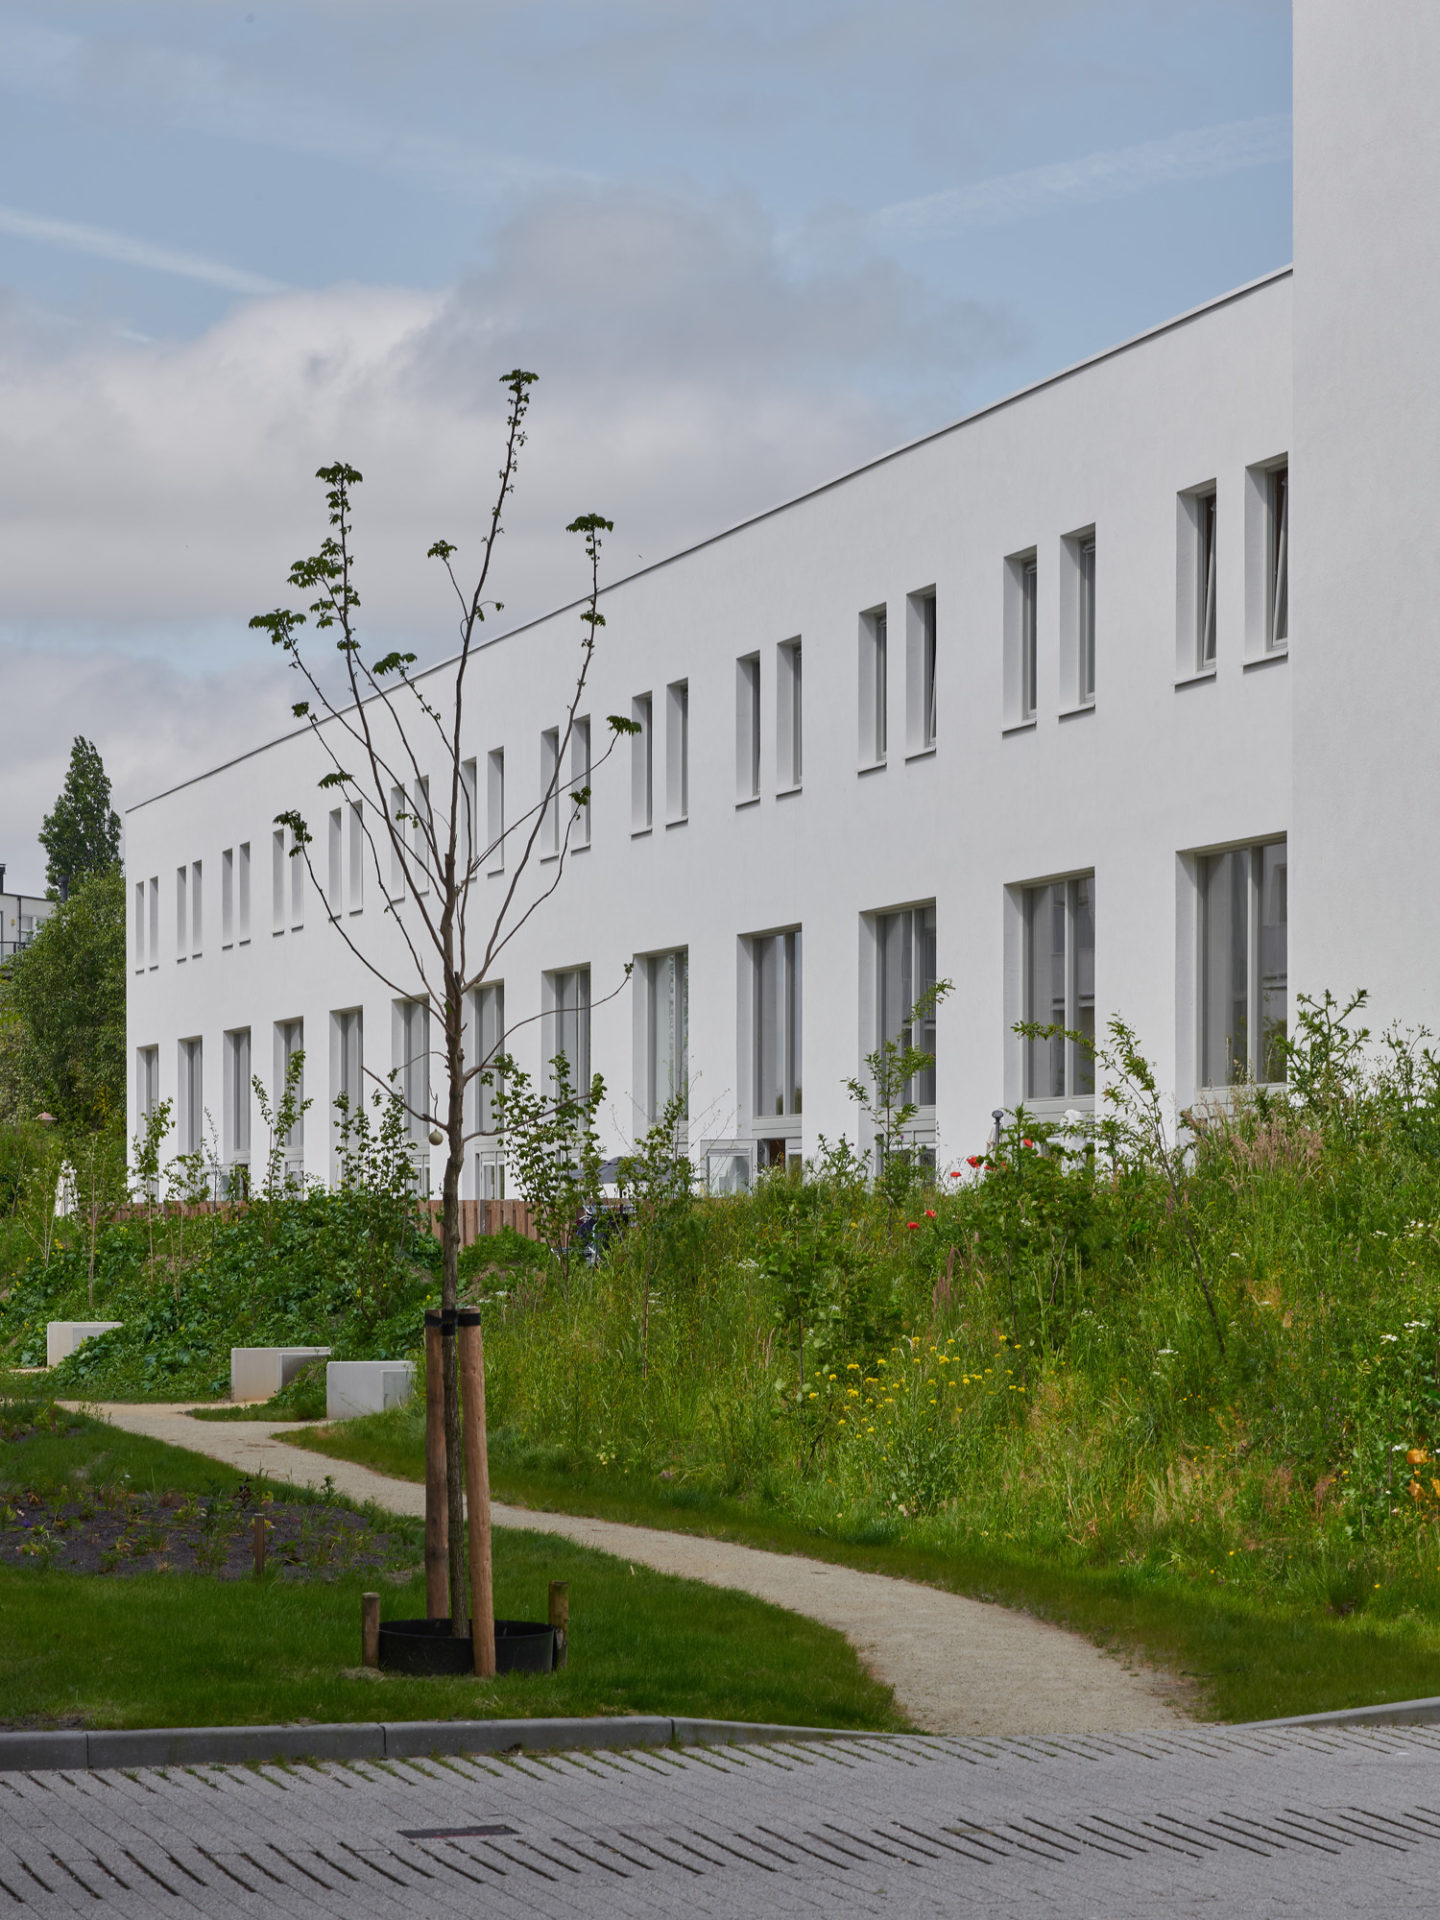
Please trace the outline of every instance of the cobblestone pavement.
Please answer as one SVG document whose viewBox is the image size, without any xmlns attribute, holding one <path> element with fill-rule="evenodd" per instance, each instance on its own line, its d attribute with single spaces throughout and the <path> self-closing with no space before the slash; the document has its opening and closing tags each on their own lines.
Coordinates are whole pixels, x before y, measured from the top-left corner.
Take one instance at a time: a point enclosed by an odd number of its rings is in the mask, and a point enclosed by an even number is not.
<svg viewBox="0 0 1440 1920">
<path fill-rule="evenodd" d="M 319 1916 L 803 1915 L 974 1912 L 992 1920 L 1054 1915 L 1149 1920 L 1154 1916 L 1433 1916 L 1440 1905 L 1440 1729 L 1197 1729 L 1174 1732 L 995 1739 L 854 1737 L 820 1746 L 555 1755 L 375 1764 L 0 1775 L 0 1914 Z"/>
</svg>

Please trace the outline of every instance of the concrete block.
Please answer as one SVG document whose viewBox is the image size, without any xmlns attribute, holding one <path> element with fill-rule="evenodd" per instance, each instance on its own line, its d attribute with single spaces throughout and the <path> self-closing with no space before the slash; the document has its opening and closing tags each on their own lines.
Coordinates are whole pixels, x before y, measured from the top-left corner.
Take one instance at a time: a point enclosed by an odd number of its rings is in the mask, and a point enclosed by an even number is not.
<svg viewBox="0 0 1440 1920">
<path fill-rule="evenodd" d="M 285 1759 L 379 1759 L 384 1757 L 384 1731 L 377 1723 L 324 1723 L 315 1725 L 109 1730 L 88 1733 L 88 1764 L 93 1768 L 235 1764 Z"/>
<path fill-rule="evenodd" d="M 88 1765 L 87 1734 L 82 1730 L 38 1731 L 0 1731 L 0 1772 L 84 1768 Z"/>
<path fill-rule="evenodd" d="M 303 1366 L 312 1361 L 330 1355 L 330 1347 L 232 1347 L 230 1356 L 231 1400 L 237 1402 L 269 1399 L 289 1383 Z"/>
<path fill-rule="evenodd" d="M 491 1721 L 421 1721 L 384 1723 L 385 1753 L 388 1758 L 509 1751 L 514 1749 L 558 1751 L 612 1747 L 669 1746 L 673 1722 L 668 1718 L 645 1716 L 600 1716 L 592 1718 L 562 1718 Z"/>
<path fill-rule="evenodd" d="M 117 1327 L 123 1323 L 109 1321 L 55 1321 L 47 1323 L 47 1366 L 53 1367 L 72 1353 L 86 1340 Z"/>
<path fill-rule="evenodd" d="M 413 1389 L 414 1364 L 407 1361 L 374 1361 L 328 1362 L 326 1370 L 327 1390 L 327 1418 L 334 1420 L 383 1411 L 407 1400 Z"/>
</svg>

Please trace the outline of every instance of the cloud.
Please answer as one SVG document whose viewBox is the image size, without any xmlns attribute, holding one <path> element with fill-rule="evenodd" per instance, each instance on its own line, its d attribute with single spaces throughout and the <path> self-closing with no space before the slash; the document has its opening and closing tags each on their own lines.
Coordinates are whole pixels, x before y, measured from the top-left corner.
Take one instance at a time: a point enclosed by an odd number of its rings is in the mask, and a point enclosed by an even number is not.
<svg viewBox="0 0 1440 1920">
<path fill-rule="evenodd" d="M 858 222 L 875 241 L 890 242 L 964 228 L 997 227 L 1071 206 L 1095 204 L 1183 182 L 1210 178 L 1257 166 L 1288 164 L 1291 152 L 1291 116 L 1274 115 L 1178 133 L 1165 138 L 1014 173 L 893 204 L 861 217 Z"/>
<path fill-rule="evenodd" d="M 61 768 L 75 724 L 35 694 L 34 660 L 97 688 L 95 738 L 133 770 L 116 788 L 128 802 L 169 782 L 182 738 L 190 765 L 212 763 L 252 742 L 266 700 L 293 697 L 289 679 L 245 621 L 285 598 L 289 562 L 316 546 L 325 528 L 315 468 L 342 457 L 366 473 L 356 512 L 364 618 L 373 637 L 402 635 L 428 660 L 450 650 L 454 618 L 426 546 L 442 534 L 472 555 L 494 470 L 504 371 L 521 364 L 541 374 L 497 585 L 508 623 L 582 591 L 582 552 L 561 530 L 577 512 L 599 510 L 617 522 L 605 565 L 612 579 L 965 410 L 971 374 L 1014 349 L 1015 330 L 1005 313 L 938 295 L 894 264 L 871 261 L 804 276 L 784 268 L 768 221 L 750 204 L 617 191 L 549 196 L 501 230 L 489 265 L 446 294 L 360 286 L 252 299 L 194 341 L 141 343 L 43 333 L 22 308 L 0 309 L 0 580 L 5 581 L 0 667 L 9 709 Z M 53 783 L 12 779 L 1 797 L 9 836 L 33 834 Z M 189 676 L 242 694 L 199 698 L 192 722 L 174 718 Z M 15 660 L 25 663 L 21 703 L 9 699 Z"/>
<path fill-rule="evenodd" d="M 285 290 L 282 283 L 184 250 L 165 247 L 111 230 L 39 215 L 0 205 L 0 232 L 85 255 L 198 281 L 241 295 L 274 294 Z"/>
</svg>

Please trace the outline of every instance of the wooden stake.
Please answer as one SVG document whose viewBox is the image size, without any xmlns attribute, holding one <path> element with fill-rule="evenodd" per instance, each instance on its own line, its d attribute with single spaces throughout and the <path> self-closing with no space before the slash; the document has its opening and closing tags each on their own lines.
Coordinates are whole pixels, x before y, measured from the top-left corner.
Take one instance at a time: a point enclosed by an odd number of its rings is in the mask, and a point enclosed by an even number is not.
<svg viewBox="0 0 1440 1920">
<path fill-rule="evenodd" d="M 450 1613 L 448 1583 L 448 1519 L 444 1415 L 443 1352 L 440 1310 L 428 1310 L 425 1316 L 426 1441 L 426 1496 L 424 1554 L 428 1618 L 441 1619 Z"/>
<path fill-rule="evenodd" d="M 263 1516 L 255 1515 L 252 1524 L 252 1546 L 254 1575 L 257 1579 L 264 1574 L 266 1562 L 266 1524 Z"/>
<path fill-rule="evenodd" d="M 362 1593 L 362 1663 L 366 1668 L 379 1669 L 380 1595 L 375 1592 Z"/>
<path fill-rule="evenodd" d="M 487 1450 L 483 1351 L 480 1310 L 461 1308 L 457 1314 L 458 1359 L 462 1386 L 463 1440 L 466 1474 L 471 1620 L 474 1672 L 481 1677 L 493 1677 L 496 1671 L 490 1505 Z"/>
<path fill-rule="evenodd" d="M 555 1634 L 554 1666 L 557 1670 L 566 1667 L 568 1659 L 568 1623 L 569 1617 L 568 1582 L 553 1581 L 549 1583 L 548 1600 L 548 1621 Z"/>
</svg>

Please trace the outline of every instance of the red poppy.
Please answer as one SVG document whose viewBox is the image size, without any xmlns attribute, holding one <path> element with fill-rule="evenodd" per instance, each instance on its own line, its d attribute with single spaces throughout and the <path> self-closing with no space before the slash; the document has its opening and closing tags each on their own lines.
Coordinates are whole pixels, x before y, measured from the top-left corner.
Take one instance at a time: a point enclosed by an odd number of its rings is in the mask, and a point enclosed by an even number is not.
<svg viewBox="0 0 1440 1920">
<path fill-rule="evenodd" d="M 935 1219 L 937 1216 L 936 1210 L 925 1210 L 925 1218 Z"/>
<path fill-rule="evenodd" d="M 961 1177 L 960 1170 L 956 1169 L 950 1172 L 949 1177 L 953 1179 L 957 1179 Z M 972 1160 L 971 1164 L 979 1164 L 973 1160 Z"/>
<path fill-rule="evenodd" d="M 982 1158 L 978 1155 L 972 1155 L 968 1157 L 967 1164 L 972 1168 L 979 1168 L 982 1163 Z"/>
<path fill-rule="evenodd" d="M 1033 1140 L 1026 1138 L 1022 1140 L 1022 1145 L 1027 1148 L 1033 1148 L 1034 1144 Z"/>
<path fill-rule="evenodd" d="M 906 1223 L 907 1230 L 918 1230 L 919 1223 L 913 1220 Z"/>
</svg>

